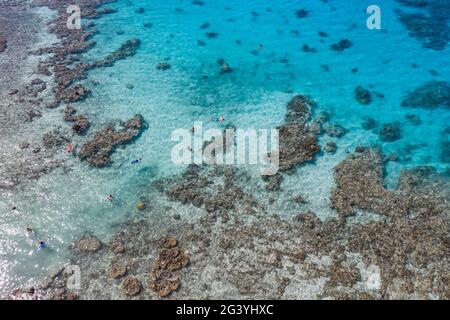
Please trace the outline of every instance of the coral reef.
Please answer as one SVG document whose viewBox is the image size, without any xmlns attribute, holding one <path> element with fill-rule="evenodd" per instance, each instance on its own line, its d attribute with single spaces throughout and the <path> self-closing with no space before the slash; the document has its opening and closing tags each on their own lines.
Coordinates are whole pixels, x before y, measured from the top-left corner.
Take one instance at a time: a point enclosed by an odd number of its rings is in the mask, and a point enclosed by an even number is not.
<svg viewBox="0 0 450 320">
<path fill-rule="evenodd" d="M 342 137 L 346 134 L 348 130 L 338 124 L 327 124 L 324 128 L 325 133 L 331 137 L 341 138 Z"/>
<path fill-rule="evenodd" d="M 61 102 L 73 103 L 76 102 L 82 101 L 86 99 L 90 93 L 90 90 L 86 88 L 82 85 L 76 85 L 76 86 L 63 90 L 61 90 L 55 93 L 56 98 Z"/>
<path fill-rule="evenodd" d="M 359 86 L 355 89 L 354 94 L 355 98 L 360 104 L 365 105 L 369 105 L 372 101 L 372 99 L 370 91 L 367 90 L 360 86 Z"/>
<path fill-rule="evenodd" d="M 110 157 L 116 147 L 130 142 L 140 135 L 144 128 L 144 121 L 141 115 L 136 115 L 136 116 L 124 123 L 122 123 L 121 129 L 117 131 L 113 125 L 109 125 L 104 129 L 96 134 L 92 139 L 82 147 L 78 154 L 80 159 L 84 161 L 88 161 L 91 166 L 98 167 L 103 167 L 111 164 Z"/>
<path fill-rule="evenodd" d="M 382 141 L 389 142 L 393 142 L 401 138 L 401 128 L 399 124 L 397 123 L 384 123 L 380 131 L 379 136 Z"/>
<path fill-rule="evenodd" d="M 330 153 L 335 153 L 337 151 L 337 147 L 336 143 L 332 142 L 329 142 L 325 145 L 324 150 L 325 152 Z"/>
<path fill-rule="evenodd" d="M 95 252 L 99 250 L 102 246 L 102 243 L 93 235 L 85 235 L 76 241 L 72 244 L 72 248 L 74 251 L 83 252 Z"/>
<path fill-rule="evenodd" d="M 408 7 L 416 9 L 415 12 L 405 12 L 399 9 L 397 13 L 399 20 L 406 28 L 410 36 L 422 42 L 423 46 L 430 49 L 439 51 L 444 49 L 450 40 L 450 29 L 448 22 L 450 19 L 450 5 L 447 1 L 431 0 L 426 1 L 418 0 L 396 0 L 400 3 Z"/>
<path fill-rule="evenodd" d="M 71 263 L 79 265 L 83 274 L 82 290 L 78 293 L 68 291 L 58 285 L 67 279 L 64 271 L 51 278 L 47 284 L 29 289 L 19 290 L 12 298 L 52 299 L 58 291 L 61 299 L 85 298 L 94 293 L 96 298 L 112 298 L 111 293 L 127 299 L 156 299 L 171 296 L 176 299 L 193 298 L 221 298 L 232 296 L 239 299 L 254 298 L 288 299 L 293 298 L 330 299 L 412 299 L 449 298 L 448 283 L 449 218 L 449 181 L 431 168 L 420 168 L 401 173 L 398 190 L 391 191 L 384 188 L 382 155 L 377 151 L 360 147 L 357 153 L 350 156 L 335 168 L 336 186 L 331 199 L 341 218 L 321 221 L 311 209 L 298 215 L 290 222 L 275 214 L 270 214 L 267 207 L 253 198 L 224 195 L 224 184 L 228 189 L 242 188 L 249 183 L 247 175 L 234 168 L 207 166 L 200 167 L 192 166 L 182 175 L 156 182 L 148 192 L 158 208 L 166 194 L 175 201 L 172 208 L 150 212 L 152 218 L 123 224 L 107 246 L 95 252 L 72 251 Z M 350 222 L 348 214 L 357 209 L 369 210 L 385 218 L 362 223 Z M 198 196 L 207 199 L 217 198 L 227 200 L 211 212 L 207 206 L 198 206 Z M 200 210 L 194 216 L 174 218 L 166 210 L 183 211 L 192 204 Z M 119 288 L 115 279 L 111 277 L 111 266 L 117 266 L 114 274 L 123 277 L 125 264 L 131 276 Z M 179 198 L 168 190 L 188 190 L 195 197 Z M 97 281 L 90 280 L 102 278 L 102 290 L 98 290 Z M 217 214 L 229 217 L 220 221 L 213 217 Z M 266 197 L 268 191 L 261 189 L 262 194 Z M 300 204 L 306 203 L 301 196 Z M 233 200 L 234 206 L 226 205 Z"/>
<path fill-rule="evenodd" d="M 158 258 L 155 262 L 150 271 L 150 275 L 148 282 L 149 287 L 161 297 L 165 297 L 169 295 L 180 287 L 181 281 L 180 277 L 177 271 L 185 267 L 189 264 L 189 258 L 179 249 L 177 240 L 173 237 L 162 238 L 159 242 L 162 244 L 162 250 L 158 253 Z"/>
<path fill-rule="evenodd" d="M 308 17 L 309 13 L 310 12 L 305 9 L 300 9 L 296 10 L 295 14 L 297 18 L 304 18 Z"/>
<path fill-rule="evenodd" d="M 110 67 L 114 65 L 118 61 L 134 55 L 136 54 L 141 42 L 138 38 L 135 38 L 128 40 L 123 44 L 122 44 L 120 48 L 107 56 L 103 59 L 92 64 L 90 68 L 99 68 Z"/>
<path fill-rule="evenodd" d="M 123 280 L 121 287 L 122 289 L 125 293 L 126 294 L 130 296 L 134 296 L 138 294 L 142 289 L 142 285 L 139 281 L 139 280 L 132 276 L 129 276 Z"/>
<path fill-rule="evenodd" d="M 156 65 L 156 69 L 161 71 L 165 71 L 171 68 L 171 65 L 169 63 L 165 62 L 161 62 Z"/>
<path fill-rule="evenodd" d="M 90 125 L 89 121 L 86 116 L 80 115 L 76 115 L 76 110 L 72 107 L 68 105 L 67 105 L 64 111 L 64 120 L 68 122 L 73 122 L 72 130 L 76 133 L 79 134 L 84 134 L 88 130 Z"/>
<path fill-rule="evenodd" d="M 285 115 L 285 121 L 287 124 L 294 123 L 304 123 L 309 120 L 312 110 L 318 106 L 310 97 L 299 95 L 297 95 L 288 102 L 287 107 L 287 111 Z"/>
<path fill-rule="evenodd" d="M 372 118 L 367 118 L 362 122 L 362 126 L 365 130 L 369 130 L 374 129 L 377 125 L 376 121 Z"/>
<path fill-rule="evenodd" d="M 350 40 L 346 39 L 342 39 L 337 43 L 332 44 L 331 47 L 332 50 L 340 52 L 344 51 L 346 49 L 350 48 L 353 44 Z"/>
<path fill-rule="evenodd" d="M 430 81 L 419 87 L 405 97 L 402 102 L 402 107 L 423 108 L 433 110 L 439 107 L 450 108 L 450 86 L 447 82 L 443 81 Z"/>
</svg>

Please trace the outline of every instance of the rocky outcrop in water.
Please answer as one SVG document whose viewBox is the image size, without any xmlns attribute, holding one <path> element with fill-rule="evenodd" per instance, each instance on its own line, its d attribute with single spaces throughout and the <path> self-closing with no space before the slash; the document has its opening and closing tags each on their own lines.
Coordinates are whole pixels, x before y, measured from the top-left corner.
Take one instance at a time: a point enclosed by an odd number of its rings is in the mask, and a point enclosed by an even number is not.
<svg viewBox="0 0 450 320">
<path fill-rule="evenodd" d="M 70 137 L 64 132 L 61 129 L 57 128 L 49 132 L 47 132 L 43 135 L 42 142 L 44 147 L 49 149 L 53 148 L 57 148 L 62 146 L 70 141 Z"/>
<path fill-rule="evenodd" d="M 285 115 L 285 124 L 277 128 L 279 131 L 280 148 L 279 153 L 280 171 L 284 171 L 292 169 L 306 162 L 314 160 L 316 154 L 320 152 L 320 145 L 318 144 L 317 137 L 320 131 L 318 127 L 308 123 L 313 110 L 317 105 L 312 99 L 306 96 L 298 95 L 293 98 L 287 105 L 287 111 Z"/>
<path fill-rule="evenodd" d="M 342 218 L 354 213 L 355 208 L 358 208 L 389 216 L 395 216 L 399 217 L 404 216 L 414 211 L 418 212 L 431 214 L 436 212 L 438 208 L 435 204 L 426 197 L 419 197 L 421 195 L 407 196 L 385 189 L 384 182 L 383 162 L 380 154 L 377 150 L 369 149 L 364 149 L 360 152 L 350 157 L 336 167 L 335 172 L 336 187 L 332 194 L 331 202 L 333 207 L 339 212 Z"/>
<path fill-rule="evenodd" d="M 70 106 L 66 106 L 65 110 L 64 111 L 64 120 L 68 122 L 73 122 L 72 129 L 75 133 L 80 134 L 84 134 L 88 130 L 90 125 L 89 121 L 86 116 L 82 115 L 77 115 L 76 112 L 77 112 L 74 108 Z"/>
<path fill-rule="evenodd" d="M 72 245 L 72 250 L 76 251 L 77 252 L 91 253 L 96 252 L 102 247 L 102 243 L 93 235 L 84 235 L 79 239 L 75 241 Z"/>
<path fill-rule="evenodd" d="M 431 168 L 423 168 L 402 172 L 397 191 L 384 189 L 382 155 L 377 151 L 360 147 L 357 152 L 349 157 L 336 167 L 336 199 L 331 200 L 343 215 L 340 221 L 332 218 L 322 221 L 312 210 L 306 210 L 293 218 L 286 219 L 275 213 L 268 205 L 253 198 L 251 207 L 238 199 L 235 206 L 220 209 L 225 215 L 221 221 L 191 205 L 189 201 L 168 206 L 165 200 L 167 188 L 204 179 L 211 182 L 198 190 L 198 195 L 207 194 L 217 197 L 224 191 L 222 186 L 245 188 L 250 183 L 249 176 L 235 168 L 205 166 L 188 169 L 183 175 L 155 182 L 148 191 L 154 200 L 152 218 L 124 223 L 113 238 L 109 250 L 80 254 L 71 257 L 71 264 L 80 266 L 83 278 L 83 286 L 79 293 L 81 299 L 92 298 L 112 299 L 123 298 L 123 294 L 139 292 L 136 296 L 128 295 L 129 299 L 153 299 L 172 294 L 175 299 L 203 299 L 230 296 L 240 299 L 260 298 L 361 299 L 376 299 L 449 298 L 448 283 L 448 270 L 449 189 L 448 180 Z M 67 279 L 62 272 L 58 281 L 52 280 L 47 285 L 33 287 L 33 298 L 53 299 Z M 116 263 L 125 266 L 136 281 L 130 281 L 130 286 L 118 286 L 118 282 L 110 277 L 110 267 Z M 379 215 L 380 219 L 359 222 L 351 221 L 346 212 L 347 207 L 356 210 L 363 209 Z M 262 200 L 272 194 L 262 188 L 258 191 Z M 304 197 L 295 197 L 298 204 L 288 203 L 297 207 L 305 203 Z M 124 246 L 123 250 L 113 251 L 112 243 Z M 173 219 L 172 212 L 184 212 L 178 220 Z M 149 255 L 155 261 L 149 271 Z M 209 274 L 215 278 L 213 286 Z M 68 291 L 60 297 L 68 298 Z M 189 210 L 188 221 L 184 213 Z M 102 286 L 100 291 L 94 283 Z M 193 263 L 185 267 L 190 259 Z M 127 290 L 137 287 L 141 290 Z"/>
<path fill-rule="evenodd" d="M 336 143 L 332 142 L 329 142 L 325 145 L 324 150 L 327 153 L 335 153 L 337 151 L 337 147 Z"/>
<path fill-rule="evenodd" d="M 118 61 L 134 55 L 136 54 L 141 42 L 138 38 L 134 38 L 129 40 L 122 44 L 120 48 L 109 55 L 103 59 L 92 64 L 90 68 L 99 68 L 110 67 L 114 65 Z"/>
<path fill-rule="evenodd" d="M 351 47 L 353 44 L 350 40 L 346 39 L 344 39 L 336 43 L 335 43 L 331 45 L 331 49 L 335 51 L 341 52 Z"/>
<path fill-rule="evenodd" d="M 397 0 L 397 2 L 409 7 L 414 8 L 414 12 L 399 10 L 397 10 L 397 14 L 400 21 L 406 28 L 410 36 L 422 42 L 423 46 L 430 49 L 439 51 L 444 49 L 450 40 L 450 28 L 448 23 L 450 19 L 450 4 L 448 1 L 432 0 L 422 1 L 424 0 Z"/>
<path fill-rule="evenodd" d="M 292 169 L 297 166 L 313 160 L 315 159 L 315 155 L 320 152 L 321 149 L 317 139 L 317 131 L 315 131 L 306 126 L 299 124 L 287 124 L 277 128 L 279 129 L 280 148 L 279 156 L 280 164 L 280 170 L 284 171 Z"/>
<path fill-rule="evenodd" d="M 371 103 L 372 99 L 370 91 L 367 90 L 360 86 L 359 86 L 355 89 L 354 94 L 355 98 L 360 104 L 364 105 L 368 105 Z"/>
<path fill-rule="evenodd" d="M 178 271 L 185 267 L 189 264 L 189 257 L 185 255 L 179 247 L 176 238 L 172 237 L 168 237 L 160 240 L 162 248 L 159 252 L 158 257 L 154 264 L 150 270 L 150 276 L 148 280 L 148 284 L 151 289 L 157 293 L 159 297 L 166 297 L 179 288 L 181 283 L 181 277 Z"/>
<path fill-rule="evenodd" d="M 289 124 L 292 123 L 304 123 L 309 120 L 313 109 L 317 108 L 317 103 L 309 97 L 301 95 L 297 95 L 288 102 L 287 106 L 287 110 L 285 116 L 285 122 Z"/>
<path fill-rule="evenodd" d="M 127 268 L 124 266 L 120 264 L 114 264 L 111 266 L 110 273 L 111 278 L 116 279 L 120 278 L 126 275 L 127 272 Z"/>
<path fill-rule="evenodd" d="M 450 142 L 449 140 L 445 140 L 445 137 L 444 140 L 441 141 L 440 146 L 441 151 L 440 152 L 440 160 L 444 163 L 450 163 Z"/>
<path fill-rule="evenodd" d="M 421 108 L 432 110 L 441 107 L 445 108 L 450 109 L 450 86 L 448 82 L 442 81 L 430 81 L 419 87 L 405 97 L 402 102 L 402 107 Z"/>
<path fill-rule="evenodd" d="M 120 129 L 118 131 L 112 124 L 107 126 L 106 128 L 96 134 L 91 141 L 85 144 L 78 153 L 79 158 L 83 161 L 87 161 L 92 166 L 101 168 L 110 165 L 111 163 L 110 157 L 116 147 L 126 144 L 132 141 L 141 134 L 144 128 L 144 121 L 141 115 L 136 115 L 135 117 L 122 124 Z"/>
<path fill-rule="evenodd" d="M 295 14 L 297 18 L 304 18 L 308 17 L 309 13 L 310 12 L 305 9 L 300 9 L 296 10 Z"/>
<path fill-rule="evenodd" d="M 0 54 L 4 52 L 5 50 L 6 52 L 7 45 L 7 41 L 3 39 L 0 39 Z"/>
<path fill-rule="evenodd" d="M 324 126 L 324 130 L 327 135 L 331 137 L 340 138 L 344 136 L 348 131 L 347 129 L 346 129 L 342 126 L 338 124 L 328 124 Z"/>
<path fill-rule="evenodd" d="M 165 62 L 161 62 L 156 65 L 156 69 L 160 71 L 165 71 L 170 69 L 171 67 L 171 65 L 169 63 Z"/>
<path fill-rule="evenodd" d="M 380 131 L 379 136 L 382 141 L 389 142 L 393 142 L 401 138 L 401 128 L 399 124 L 397 123 L 387 123 L 382 126 L 382 127 Z"/>
<path fill-rule="evenodd" d="M 85 87 L 82 85 L 76 85 L 76 86 L 63 90 L 56 92 L 56 97 L 59 101 L 69 103 L 79 102 L 85 100 L 88 96 L 90 94 L 90 90 Z"/>
<path fill-rule="evenodd" d="M 142 285 L 138 279 L 132 276 L 127 276 L 122 283 L 121 287 L 124 293 L 129 296 L 134 296 L 138 294 L 139 294 L 142 289 Z"/>
</svg>

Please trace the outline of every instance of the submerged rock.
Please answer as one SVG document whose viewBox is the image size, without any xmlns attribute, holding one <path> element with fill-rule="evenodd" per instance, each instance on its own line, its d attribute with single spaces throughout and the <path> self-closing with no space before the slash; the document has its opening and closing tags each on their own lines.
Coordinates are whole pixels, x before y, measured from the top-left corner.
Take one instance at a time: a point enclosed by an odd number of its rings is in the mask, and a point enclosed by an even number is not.
<svg viewBox="0 0 450 320">
<path fill-rule="evenodd" d="M 379 136 L 382 141 L 388 142 L 392 142 L 397 140 L 400 139 L 401 135 L 401 129 L 399 124 L 397 123 L 387 123 L 385 124 L 384 124 L 379 134 Z"/>
<path fill-rule="evenodd" d="M 448 19 L 435 18 L 434 14 L 428 15 L 421 13 L 407 13 L 399 12 L 399 21 L 407 28 L 409 35 L 421 41 L 424 47 L 439 51 L 444 49 L 450 40 L 450 28 L 448 25 Z M 449 10 L 444 8 L 440 10 Z"/>
<path fill-rule="evenodd" d="M 76 102 L 82 101 L 86 99 L 90 93 L 90 90 L 86 88 L 82 85 L 77 85 L 73 87 L 68 89 L 62 90 L 55 92 L 56 97 L 58 101 L 71 103 Z"/>
<path fill-rule="evenodd" d="M 127 268 L 121 265 L 117 264 L 114 264 L 111 266 L 110 275 L 113 279 L 117 279 L 124 276 L 126 274 L 127 270 Z"/>
<path fill-rule="evenodd" d="M 114 65 L 116 61 L 118 61 L 134 55 L 136 54 L 141 42 L 138 38 L 134 38 L 129 40 L 122 44 L 120 48 L 112 53 L 101 60 L 94 63 L 90 68 L 95 68 L 110 67 Z"/>
<path fill-rule="evenodd" d="M 335 153 L 337 151 L 337 147 L 336 143 L 332 142 L 329 142 L 325 145 L 324 150 L 325 152 L 330 153 Z"/>
<path fill-rule="evenodd" d="M 442 107 L 449 109 L 450 107 L 450 85 L 445 81 L 430 81 L 419 87 L 405 97 L 402 102 L 402 107 L 423 108 L 433 110 L 437 108 Z"/>
<path fill-rule="evenodd" d="M 377 124 L 377 122 L 372 118 L 368 118 L 362 121 L 362 127 L 366 130 L 370 130 L 375 128 Z"/>
<path fill-rule="evenodd" d="M 355 207 L 385 215 L 399 217 L 406 216 L 410 210 L 415 210 L 419 212 L 434 212 L 438 210 L 435 204 L 424 197 L 411 197 L 385 189 L 384 184 L 384 173 L 383 160 L 379 151 L 371 149 L 366 149 L 361 152 L 349 157 L 335 168 L 335 173 L 336 187 L 332 194 L 331 202 L 333 207 L 341 214 L 341 218 L 354 214 Z"/>
<path fill-rule="evenodd" d="M 280 174 L 274 174 L 276 175 L 266 176 L 262 175 L 262 179 L 267 182 L 267 185 L 265 187 L 266 190 L 271 191 L 276 191 L 280 190 L 281 184 L 283 180 L 283 176 Z"/>
<path fill-rule="evenodd" d="M 165 71 L 171 68 L 171 65 L 169 63 L 165 62 L 161 62 L 156 65 L 156 69 L 161 71 Z"/>
<path fill-rule="evenodd" d="M 318 105 L 310 97 L 302 95 L 297 95 L 288 102 L 287 107 L 287 111 L 285 115 L 285 123 L 303 123 L 310 119 L 312 110 Z"/>
<path fill-rule="evenodd" d="M 304 18 L 308 17 L 309 13 L 310 12 L 305 9 L 298 9 L 295 13 L 296 17 L 299 18 Z"/>
<path fill-rule="evenodd" d="M 354 94 L 355 98 L 360 104 L 367 105 L 371 103 L 372 99 L 370 91 L 367 90 L 360 86 L 359 86 L 355 89 Z"/>
<path fill-rule="evenodd" d="M 311 126 L 307 123 L 310 118 L 312 111 L 317 105 L 313 100 L 306 96 L 298 95 L 293 98 L 287 105 L 287 111 L 285 115 L 285 124 L 277 128 L 279 131 L 280 149 L 279 154 L 280 170 L 289 170 L 300 164 L 313 160 L 316 153 L 320 152 L 320 146 L 318 145 L 317 136 L 320 130 L 316 127 Z"/>
<path fill-rule="evenodd" d="M 7 41 L 3 39 L 0 39 L 0 53 L 4 53 L 2 52 L 6 51 L 7 45 Z"/>
<path fill-rule="evenodd" d="M 99 250 L 101 248 L 102 244 L 94 235 L 86 235 L 75 241 L 72 245 L 72 249 L 76 251 L 83 252 L 95 252 Z"/>
<path fill-rule="evenodd" d="M 91 166 L 98 167 L 104 167 L 111 164 L 110 157 L 116 147 L 130 142 L 136 138 L 144 130 L 144 121 L 141 115 L 137 115 L 123 124 L 121 130 L 116 130 L 113 125 L 110 125 L 95 135 L 92 140 L 84 145 L 79 152 L 79 158 L 83 161 L 88 161 Z"/>
<path fill-rule="evenodd" d="M 208 32 L 204 34 L 210 39 L 214 39 L 218 37 L 219 35 L 218 33 L 214 32 Z"/>
<path fill-rule="evenodd" d="M 161 297 L 165 297 L 169 295 L 180 287 L 181 281 L 180 275 L 177 271 L 185 267 L 189 264 L 189 257 L 187 256 L 178 248 L 176 238 L 172 237 L 160 239 L 159 243 L 163 243 L 164 249 L 160 250 L 158 258 L 150 270 L 150 275 L 148 282 L 149 287 Z"/>
<path fill-rule="evenodd" d="M 441 146 L 440 159 L 443 163 L 450 163 L 450 141 L 446 140 L 445 140 L 441 142 Z"/>
<path fill-rule="evenodd" d="M 73 122 L 72 130 L 76 133 L 79 134 L 83 134 L 87 131 L 90 126 L 90 123 L 86 116 L 80 115 L 76 115 L 76 110 L 72 107 L 67 105 L 64 111 L 64 120 L 68 122 Z"/>
<path fill-rule="evenodd" d="M 280 171 L 288 170 L 292 169 L 296 166 L 315 159 L 315 155 L 320 152 L 321 149 L 317 139 L 317 132 L 302 124 L 286 124 L 278 128 L 279 132 L 280 146 L 279 161 L 280 159 Z"/>
<path fill-rule="evenodd" d="M 340 138 L 346 134 L 347 133 L 347 129 L 346 129 L 342 126 L 338 124 L 328 124 L 330 125 L 326 125 L 324 129 L 326 134 L 332 137 Z"/>
<path fill-rule="evenodd" d="M 303 52 L 312 53 L 317 53 L 317 49 L 309 46 L 310 45 L 304 44 L 301 49 Z"/>
<path fill-rule="evenodd" d="M 344 39 L 336 43 L 331 45 L 331 49 L 335 51 L 341 52 L 345 50 L 346 49 L 350 48 L 353 44 L 350 40 L 346 39 Z"/>
<path fill-rule="evenodd" d="M 70 141 L 69 137 L 63 132 L 59 129 L 55 129 L 50 132 L 45 133 L 43 136 L 42 140 L 44 147 L 48 148 L 52 148 L 59 147 L 65 144 Z"/>
<path fill-rule="evenodd" d="M 412 114 L 406 114 L 405 117 L 410 123 L 416 126 L 421 125 L 422 123 L 421 119 L 418 115 Z"/>
<path fill-rule="evenodd" d="M 142 285 L 138 279 L 132 276 L 128 276 L 122 283 L 121 287 L 124 293 L 129 296 L 136 296 L 142 289 Z"/>
</svg>

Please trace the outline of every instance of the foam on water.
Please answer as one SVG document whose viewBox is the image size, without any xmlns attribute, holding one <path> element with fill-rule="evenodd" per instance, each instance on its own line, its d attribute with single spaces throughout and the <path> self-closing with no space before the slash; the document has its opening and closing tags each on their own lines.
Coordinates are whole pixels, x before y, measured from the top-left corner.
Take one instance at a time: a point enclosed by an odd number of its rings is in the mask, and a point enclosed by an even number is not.
<svg viewBox="0 0 450 320">
<path fill-rule="evenodd" d="M 137 113 L 143 114 L 149 129 L 134 143 L 116 152 L 112 158 L 113 166 L 106 169 L 93 169 L 75 159 L 69 158 L 70 170 L 60 170 L 18 190 L 1 192 L 0 257 L 0 295 L 8 294 L 12 288 L 40 279 L 66 260 L 68 247 L 74 238 L 86 231 L 94 232 L 104 239 L 112 234 L 115 225 L 136 214 L 134 205 L 151 181 L 181 172 L 183 168 L 173 164 L 169 156 L 174 143 L 170 141 L 172 131 L 178 128 L 191 128 L 194 121 L 203 121 L 207 127 L 215 126 L 210 117 L 225 116 L 226 122 L 241 128 L 272 128 L 282 123 L 287 103 L 294 93 L 308 94 L 318 102 L 318 112 L 327 110 L 332 116 L 331 122 L 344 126 L 349 131 L 341 140 L 322 136 L 321 144 L 334 140 L 338 146 L 337 154 L 320 156 L 315 164 L 308 164 L 283 180 L 283 194 L 303 194 L 309 202 L 308 206 L 324 219 L 336 214 L 329 208 L 330 192 L 334 185 L 333 168 L 357 146 L 381 144 L 384 152 L 404 153 L 412 144 L 421 146 L 409 155 L 409 162 L 389 164 L 387 168 L 388 186 L 394 186 L 402 168 L 427 164 L 445 171 L 446 165 L 440 162 L 438 156 L 440 133 L 449 123 L 449 110 L 438 109 L 433 111 L 400 108 L 400 103 L 405 94 L 425 82 L 436 78 L 429 73 L 430 69 L 438 70 L 441 80 L 450 81 L 449 48 L 439 51 L 424 49 L 418 41 L 409 37 L 393 11 L 400 6 L 394 1 L 378 1 L 382 11 L 382 30 L 367 30 L 365 10 L 371 1 L 284 1 L 271 2 L 259 0 L 246 1 L 228 0 L 206 1 L 204 6 L 192 5 L 191 1 L 174 1 L 121 0 L 109 5 L 119 11 L 94 21 L 98 32 L 94 38 L 97 45 L 83 56 L 84 61 L 95 61 L 118 49 L 128 39 L 139 38 L 142 44 L 135 56 L 119 61 L 113 67 L 92 70 L 84 82 L 92 91 L 92 96 L 76 106 L 80 113 L 87 114 L 93 123 L 92 134 L 110 120 L 126 120 Z M 376 132 L 366 131 L 360 125 L 366 117 L 374 118 L 379 124 L 398 121 L 402 127 L 402 139 L 392 143 L 381 143 Z M 370 106 L 361 106 L 355 101 L 353 93 L 357 85 L 383 93 L 384 99 L 375 97 Z M 50 252 L 37 251 L 23 234 L 26 226 L 33 227 L 51 246 Z M 36 124 L 41 127 L 47 123 L 62 123 L 61 111 L 55 110 L 44 115 Z M 330 45 L 345 38 L 354 42 L 352 47 L 340 53 L 330 50 Z M 230 74 L 220 74 L 217 62 L 222 57 L 235 71 Z M 421 117 L 423 124 L 417 127 L 410 124 L 404 117 L 409 112 Z M 302 7 L 310 11 L 308 18 L 298 19 L 294 11 Z M 157 71 L 155 65 L 166 60 L 172 67 L 166 71 Z M 317 53 L 305 53 L 300 49 L 304 44 L 317 49 Z M 114 205 L 103 199 L 111 193 L 116 197 Z M 204 32 L 218 32 L 217 39 L 208 39 Z M 282 196 L 279 205 L 281 211 L 289 213 Z M 129 163 L 136 158 L 143 158 L 142 164 L 135 166 Z M 329 34 L 328 38 L 318 37 L 318 30 Z M 11 213 L 11 205 L 18 205 L 19 212 Z M 211 23 L 207 30 L 199 27 L 206 22 Z M 329 73 L 322 70 L 321 65 L 329 65 Z M 75 141 L 79 146 L 85 139 L 77 137 Z M 140 6 L 145 9 L 141 15 L 135 12 Z M 360 70 L 356 74 L 350 71 L 355 67 Z M 205 45 L 199 46 L 197 40 L 203 41 Z M 280 63 L 284 57 L 289 63 Z"/>
</svg>

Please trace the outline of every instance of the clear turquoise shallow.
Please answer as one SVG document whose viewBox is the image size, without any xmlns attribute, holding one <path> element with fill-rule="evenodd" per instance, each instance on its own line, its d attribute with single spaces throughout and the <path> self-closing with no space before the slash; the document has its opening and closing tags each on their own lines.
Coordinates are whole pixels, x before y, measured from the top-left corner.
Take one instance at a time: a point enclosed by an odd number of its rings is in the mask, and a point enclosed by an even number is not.
<svg viewBox="0 0 450 320">
<path fill-rule="evenodd" d="M 139 38 L 142 44 L 135 56 L 117 62 L 113 67 L 91 71 L 85 82 L 92 91 L 92 97 L 76 106 L 79 111 L 88 115 L 96 123 L 91 133 L 113 118 L 125 120 L 137 113 L 141 113 L 150 127 L 135 143 L 114 153 L 112 168 L 99 170 L 90 168 L 74 159 L 67 159 L 73 167 L 69 173 L 55 172 L 20 190 L 1 192 L 6 201 L 1 202 L 2 221 L 0 227 L 0 296 L 6 295 L 13 288 L 37 281 L 66 261 L 68 246 L 74 238 L 86 231 L 94 232 L 105 240 L 114 232 L 116 224 L 136 215 L 134 204 L 153 180 L 180 172 L 182 168 L 171 164 L 170 153 L 174 143 L 170 141 L 171 132 L 177 128 L 190 128 L 193 121 L 203 121 L 207 127 L 216 126 L 210 118 L 224 115 L 227 122 L 242 128 L 272 128 L 282 123 L 288 100 L 296 93 L 308 94 L 318 102 L 318 111 L 328 111 L 332 116 L 332 122 L 343 126 L 350 131 L 340 140 L 322 137 L 321 142 L 336 141 L 339 149 L 336 155 L 322 155 L 315 163 L 300 169 L 298 174 L 285 180 L 284 190 L 305 192 L 312 201 L 311 205 L 323 219 L 333 215 L 327 205 L 333 182 L 332 170 L 355 146 L 379 144 L 385 153 L 404 153 L 412 144 L 421 146 L 409 155 L 408 161 L 387 164 L 387 184 L 394 188 L 401 169 L 430 164 L 441 172 L 449 168 L 439 161 L 440 134 L 450 121 L 449 110 L 404 109 L 399 106 L 405 94 L 429 80 L 450 80 L 449 47 L 440 52 L 423 48 L 420 42 L 410 37 L 393 12 L 401 6 L 390 0 L 377 1 L 382 11 L 382 30 L 367 30 L 365 10 L 373 1 L 331 1 L 327 3 L 314 0 L 296 1 L 224 0 L 208 1 L 202 6 L 193 5 L 191 1 L 120 0 L 110 5 L 118 11 L 94 21 L 98 32 L 94 37 L 97 46 L 82 56 L 86 61 L 95 61 L 116 50 L 129 38 Z M 382 143 L 376 132 L 366 131 L 360 125 L 367 116 L 380 123 L 399 121 L 402 127 L 402 139 L 392 143 Z M 384 94 L 384 99 L 376 98 L 370 106 L 362 106 L 355 101 L 352 91 L 359 85 Z M 25 226 L 32 226 L 50 245 L 51 251 L 36 251 L 24 234 Z M 352 47 L 340 53 L 330 50 L 330 45 L 346 37 L 354 43 Z M 234 70 L 232 74 L 221 75 L 216 61 L 222 57 Z M 405 114 L 417 114 L 424 123 L 415 127 L 405 119 Z M 297 19 L 294 12 L 301 7 L 311 12 L 307 18 Z M 161 61 L 168 61 L 172 69 L 158 72 L 154 67 Z M 114 194 L 118 201 L 113 205 L 102 200 L 106 194 Z M 304 44 L 317 49 L 317 53 L 304 53 L 301 48 Z M 20 215 L 9 213 L 12 203 L 20 207 Z M 216 39 L 208 39 L 204 34 L 209 31 L 219 33 Z M 131 166 L 130 161 L 142 157 L 143 163 L 139 166 Z M 211 26 L 205 31 L 199 27 L 207 21 Z M 328 38 L 318 37 L 318 30 L 329 34 Z M 252 53 L 261 43 L 262 48 L 257 55 Z M 329 73 L 322 70 L 321 65 L 329 65 Z M 431 75 L 429 69 L 438 71 L 439 77 Z M 281 58 L 288 58 L 289 64 L 280 63 Z M 197 40 L 205 41 L 206 46 L 199 46 Z M 135 10 L 142 7 L 146 10 L 140 14 Z M 355 67 L 360 70 L 356 73 L 350 72 Z M 143 26 L 152 23 L 151 29 Z M 414 62 L 419 68 L 410 67 Z"/>
</svg>

